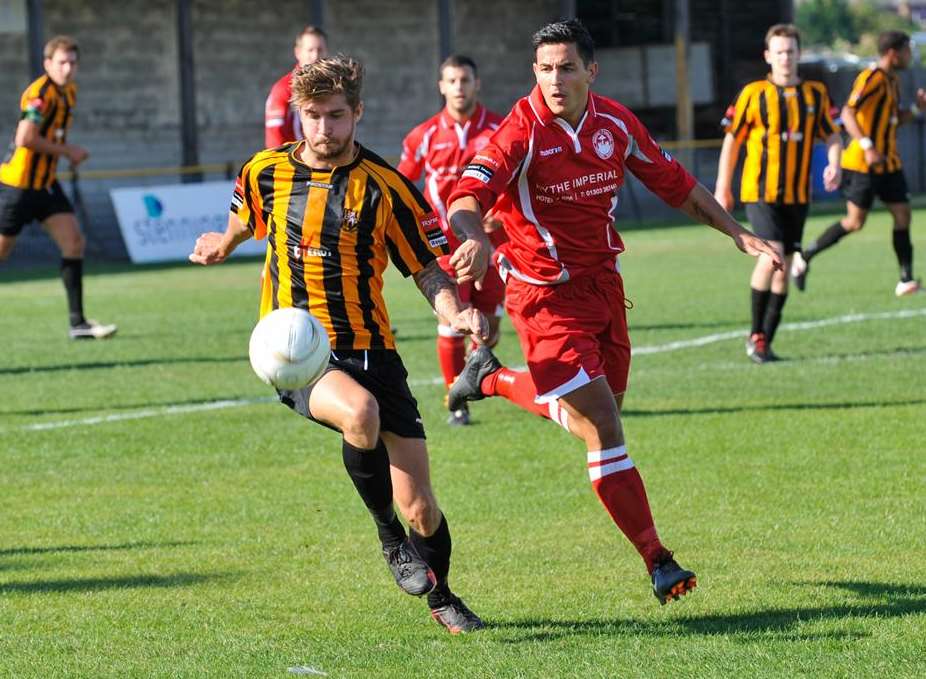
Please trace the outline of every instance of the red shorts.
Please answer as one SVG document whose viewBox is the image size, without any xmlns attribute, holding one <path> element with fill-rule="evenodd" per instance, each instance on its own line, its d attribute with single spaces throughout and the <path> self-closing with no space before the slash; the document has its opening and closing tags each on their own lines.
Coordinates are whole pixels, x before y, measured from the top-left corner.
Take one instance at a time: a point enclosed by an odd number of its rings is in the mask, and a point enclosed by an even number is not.
<svg viewBox="0 0 926 679">
<path fill-rule="evenodd" d="M 509 277 L 506 300 L 506 308 L 519 337 L 529 370 L 538 392 L 537 403 L 555 400 L 601 376 L 605 377 L 613 393 L 623 393 L 627 387 L 631 355 L 622 278 L 617 272 L 603 270 L 558 285 L 537 286 Z"/>
<path fill-rule="evenodd" d="M 483 280 L 481 290 L 477 290 L 472 282 L 465 283 L 458 286 L 460 299 L 466 305 L 471 305 L 487 316 L 497 316 L 501 314 L 505 297 L 505 286 L 500 277 L 497 270 L 494 266 L 490 266 Z M 450 263 L 450 254 L 439 257 L 438 262 L 441 267 L 451 278 L 455 280 L 455 272 Z"/>
</svg>

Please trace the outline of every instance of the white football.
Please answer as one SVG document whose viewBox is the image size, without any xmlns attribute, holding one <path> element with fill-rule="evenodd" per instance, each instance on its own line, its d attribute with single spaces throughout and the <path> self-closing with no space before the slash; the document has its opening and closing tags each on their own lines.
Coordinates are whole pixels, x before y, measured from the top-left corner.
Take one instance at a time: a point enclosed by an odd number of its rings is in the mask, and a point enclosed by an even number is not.
<svg viewBox="0 0 926 679">
<path fill-rule="evenodd" d="M 325 329 L 317 319 L 305 310 L 296 308 L 279 308 L 265 315 L 253 329 L 249 344 L 249 358 L 253 370 L 262 381 L 281 390 L 297 390 L 313 383 L 321 377 L 328 365 L 330 354 L 330 343 Z"/>
</svg>

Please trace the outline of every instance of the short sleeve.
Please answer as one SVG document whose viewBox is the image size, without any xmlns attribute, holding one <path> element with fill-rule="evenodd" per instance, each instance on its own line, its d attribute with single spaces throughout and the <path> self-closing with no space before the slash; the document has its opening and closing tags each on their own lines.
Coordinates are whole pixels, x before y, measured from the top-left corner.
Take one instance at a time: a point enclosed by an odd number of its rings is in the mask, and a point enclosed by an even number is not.
<svg viewBox="0 0 926 679">
<path fill-rule="evenodd" d="M 672 207 L 678 207 L 685 201 L 697 182 L 681 164 L 655 142 L 644 125 L 629 110 L 624 117 L 630 139 L 625 162 L 628 169 L 652 192 Z"/>
<path fill-rule="evenodd" d="M 389 203 L 390 211 L 386 216 L 385 240 L 390 259 L 405 277 L 416 273 L 438 257 L 449 253 L 448 241 L 440 226 L 439 217 L 435 214 L 417 188 L 406 179 L 400 176 L 401 183 L 389 186 Z"/>
<path fill-rule="evenodd" d="M 884 78 L 880 76 L 878 71 L 873 69 L 867 69 L 860 74 L 856 79 L 847 101 L 847 106 L 854 108 L 861 106 L 867 99 L 881 90 L 885 83 Z"/>
<path fill-rule="evenodd" d="M 262 200 L 256 183 L 252 177 L 252 162 L 248 161 L 241 169 L 235 181 L 231 203 L 230 210 L 252 233 L 255 239 L 265 238 L 267 234 L 266 224 L 262 215 Z"/>
<path fill-rule="evenodd" d="M 749 115 L 750 105 L 752 101 L 752 89 L 746 86 L 739 94 L 735 102 L 729 106 L 722 124 L 725 133 L 732 134 L 738 141 L 742 141 L 748 130 L 749 124 Z"/>
<path fill-rule="evenodd" d="M 832 116 L 832 103 L 826 86 L 822 85 L 820 89 L 820 102 L 818 116 L 818 122 L 816 132 L 818 138 L 826 140 L 839 129 Z"/>
</svg>

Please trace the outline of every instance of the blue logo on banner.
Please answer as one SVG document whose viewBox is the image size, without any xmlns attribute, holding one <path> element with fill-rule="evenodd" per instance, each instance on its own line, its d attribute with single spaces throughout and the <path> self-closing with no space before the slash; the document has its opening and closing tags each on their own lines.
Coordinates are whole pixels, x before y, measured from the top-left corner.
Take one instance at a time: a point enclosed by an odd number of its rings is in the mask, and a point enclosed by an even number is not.
<svg viewBox="0 0 926 679">
<path fill-rule="evenodd" d="M 143 196 L 143 200 L 148 216 L 153 219 L 161 216 L 163 212 L 163 206 L 160 200 L 155 196 L 151 194 L 147 194 Z"/>
</svg>

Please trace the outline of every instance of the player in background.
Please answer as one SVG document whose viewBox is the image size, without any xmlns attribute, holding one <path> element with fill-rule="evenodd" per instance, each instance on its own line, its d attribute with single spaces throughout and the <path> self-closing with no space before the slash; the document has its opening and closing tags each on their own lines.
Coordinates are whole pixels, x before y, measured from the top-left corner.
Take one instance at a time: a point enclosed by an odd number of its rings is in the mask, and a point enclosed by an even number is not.
<svg viewBox="0 0 926 679">
<path fill-rule="evenodd" d="M 642 123 L 622 104 L 589 91 L 598 71 L 592 38 L 580 21 L 572 20 L 547 25 L 533 35 L 535 89 L 517 102 L 489 143 L 469 164 L 450 199 L 449 220 L 463 242 L 452 258 L 460 282 L 481 279 L 487 268 L 491 245 L 482 229 L 482 216 L 501 195 L 510 198 L 513 207 L 505 213 L 507 240 L 494 254 L 506 287 L 506 309 L 520 339 L 529 371 L 514 371 L 502 366 L 487 347 L 473 352 L 449 393 L 451 410 L 464 401 L 499 395 L 531 412 L 549 418 L 585 442 L 591 486 L 618 527 L 638 550 L 652 579 L 653 592 L 661 603 L 684 594 L 696 584 L 694 573 L 679 566 L 658 536 L 642 480 L 626 448 L 620 413 L 631 361 L 623 285 L 617 257 L 625 249 L 612 217 L 625 172 L 631 172 L 670 205 L 730 236 L 739 249 L 751 255 L 769 255 L 775 267 L 782 267 L 782 257 L 774 247 L 741 227 L 693 177 L 655 143 Z"/>
<path fill-rule="evenodd" d="M 800 36 L 798 29 L 790 24 L 776 24 L 766 32 L 764 57 L 771 70 L 766 78 L 749 83 L 743 88 L 723 121 L 725 134 L 718 167 L 714 198 L 729 212 L 733 209 L 732 179 L 742 146 L 746 145 L 746 156 L 739 193 L 754 233 L 782 248 L 789 266 L 794 253 L 800 250 L 811 193 L 811 157 L 815 140 L 822 139 L 827 146 L 828 163 L 823 173 L 824 187 L 831 192 L 838 187 L 840 179 L 841 136 L 830 115 L 831 102 L 825 85 L 817 81 L 802 81 L 799 76 Z M 746 344 L 746 354 L 758 364 L 777 359 L 772 344 L 788 294 L 788 275 L 786 270 L 775 270 L 769 258 L 759 256 L 750 279 L 752 326 Z"/>
<path fill-rule="evenodd" d="M 446 219 L 446 204 L 464 168 L 471 158 L 486 145 L 503 118 L 487 109 L 479 101 L 480 80 L 475 62 L 465 55 L 451 55 L 440 65 L 438 87 L 445 101 L 444 109 L 411 130 L 405 138 L 398 170 L 412 181 L 418 181 L 424 173 L 425 195 L 438 216 L 452 252 L 459 244 Z M 460 299 L 484 313 L 490 324 L 490 336 L 487 343 L 491 348 L 497 343 L 504 296 L 504 286 L 495 268 L 491 266 L 478 290 L 472 282 L 459 285 Z M 462 370 L 465 359 L 464 336 L 455 330 L 447 319 L 438 317 L 437 353 L 440 367 L 447 389 Z M 504 241 L 504 231 L 499 221 L 491 217 L 482 224 L 495 246 Z M 469 425 L 469 407 L 465 404 L 449 414 L 448 425 Z M 452 277 L 454 273 L 449 254 L 438 259 L 442 267 Z"/>
<path fill-rule="evenodd" d="M 303 139 L 299 116 L 290 105 L 291 89 L 291 82 L 294 70 L 290 70 L 277 81 L 271 89 L 265 104 L 265 148 L 274 148 L 286 142 Z M 295 69 L 311 64 L 326 57 L 328 53 L 327 35 L 321 28 L 308 24 L 296 37 L 293 50 L 296 61 Z"/>
<path fill-rule="evenodd" d="M 72 122 L 77 89 L 73 81 L 78 68 L 79 48 L 75 39 L 61 35 L 51 39 L 44 47 L 44 74 L 28 86 L 21 97 L 19 122 L 8 152 L 0 166 L 0 260 L 6 259 L 12 251 L 18 236 L 26 225 L 34 221 L 40 222 L 61 252 L 60 270 L 66 293 L 69 315 L 69 337 L 73 339 L 102 339 L 112 337 L 118 328 L 114 325 L 100 323 L 85 318 L 83 303 L 83 262 L 85 242 L 71 204 L 56 178 L 58 159 L 65 156 L 73 169 L 88 158 L 88 150 L 66 142 L 67 132 Z"/>
<path fill-rule="evenodd" d="M 893 245 L 900 271 L 900 279 L 895 288 L 895 296 L 900 297 L 921 291 L 921 282 L 913 276 L 913 247 L 910 234 L 911 210 L 908 190 L 897 145 L 897 127 L 913 119 L 926 105 L 926 91 L 918 88 L 915 102 L 905 108 L 901 107 L 898 72 L 909 67 L 912 57 L 909 35 L 899 31 L 887 31 L 880 34 L 878 40 L 879 60 L 859 74 L 841 115 L 842 125 L 852 139 L 843 153 L 841 191 L 846 199 L 847 215 L 824 230 L 819 238 L 794 257 L 790 271 L 799 290 L 804 290 L 811 260 L 840 241 L 844 236 L 862 229 L 876 196 L 884 203 L 894 220 L 892 233 Z"/>
<path fill-rule="evenodd" d="M 439 266 L 436 258 L 447 251 L 447 241 L 425 199 L 409 181 L 379 157 L 353 140 L 364 107 L 360 99 L 363 69 L 357 61 L 340 56 L 303 67 L 294 74 L 292 99 L 307 138 L 257 153 L 243 167 L 237 180 L 226 233 L 206 233 L 198 239 L 190 261 L 206 265 L 220 263 L 241 243 L 252 237 L 268 239 L 261 291 L 260 316 L 276 308 L 295 307 L 307 309 L 325 326 L 333 350 L 327 371 L 315 384 L 297 391 L 279 391 L 280 400 L 300 415 L 342 433 L 342 461 L 377 526 L 384 556 L 400 588 L 412 595 L 427 595 L 432 617 L 452 633 L 480 630 L 482 622 L 448 587 L 452 537 L 431 487 L 423 424 L 392 334 L 383 294 L 383 272 L 390 259 L 405 276 L 411 275 L 424 296 L 458 332 L 486 339 L 489 325 L 481 313 L 460 303 L 454 283 Z M 394 511 L 393 499 L 410 525 L 409 537 Z"/>
</svg>

